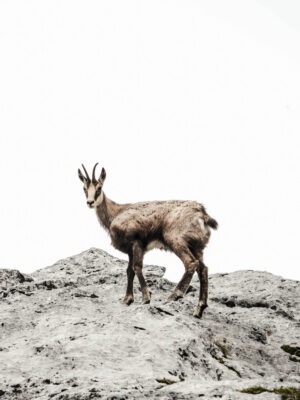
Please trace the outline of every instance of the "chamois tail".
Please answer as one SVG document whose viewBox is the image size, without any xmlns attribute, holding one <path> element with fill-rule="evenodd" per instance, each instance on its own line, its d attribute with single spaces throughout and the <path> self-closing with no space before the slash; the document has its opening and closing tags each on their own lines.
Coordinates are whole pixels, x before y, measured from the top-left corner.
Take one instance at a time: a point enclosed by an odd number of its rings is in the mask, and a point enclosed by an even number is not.
<svg viewBox="0 0 300 400">
<path fill-rule="evenodd" d="M 205 223 L 209 226 L 214 229 L 217 229 L 218 227 L 218 222 L 214 219 L 208 215 L 205 215 L 204 218 Z"/>
</svg>

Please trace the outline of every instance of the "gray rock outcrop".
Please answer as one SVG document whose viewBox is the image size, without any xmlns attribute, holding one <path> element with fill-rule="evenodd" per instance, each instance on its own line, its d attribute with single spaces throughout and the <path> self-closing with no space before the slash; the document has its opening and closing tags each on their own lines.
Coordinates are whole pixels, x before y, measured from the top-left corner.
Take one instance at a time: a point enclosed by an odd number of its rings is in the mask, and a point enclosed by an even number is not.
<svg viewBox="0 0 300 400">
<path fill-rule="evenodd" d="M 300 286 L 298 281 L 287 280 L 269 273 L 247 270 L 224 274 L 214 274 L 209 277 L 209 305 L 200 321 L 192 316 L 198 297 L 199 283 L 195 276 L 185 298 L 173 303 L 165 303 L 175 284 L 163 278 L 164 268 L 156 266 L 144 266 L 145 276 L 152 291 L 151 305 L 142 305 L 137 279 L 135 283 L 135 303 L 128 307 L 122 304 L 126 286 L 126 262 L 118 259 L 101 250 L 93 248 L 78 255 L 61 260 L 51 266 L 26 275 L 16 270 L 0 270 L 0 400 L 27 399 L 81 400 L 94 399 L 214 399 L 296 399 L 299 394 L 300 382 Z M 239 390 L 258 386 L 262 388 L 256 395 L 243 393 Z M 283 387 L 294 387 L 291 397 L 282 390 L 274 390 Z"/>
</svg>

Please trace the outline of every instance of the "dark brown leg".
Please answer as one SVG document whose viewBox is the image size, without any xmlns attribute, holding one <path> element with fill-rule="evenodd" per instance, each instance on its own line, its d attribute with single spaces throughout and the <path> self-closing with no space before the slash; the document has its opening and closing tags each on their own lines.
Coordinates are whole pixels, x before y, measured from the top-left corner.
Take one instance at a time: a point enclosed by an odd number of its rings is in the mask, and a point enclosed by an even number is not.
<svg viewBox="0 0 300 400">
<path fill-rule="evenodd" d="M 146 304 L 150 303 L 151 297 L 151 293 L 147 285 L 144 277 L 142 272 L 143 262 L 144 251 L 140 243 L 139 242 L 135 242 L 132 249 L 133 257 L 133 269 L 139 280 L 140 285 L 142 293 L 142 304 Z"/>
<path fill-rule="evenodd" d="M 133 282 L 135 275 L 135 273 L 133 269 L 132 261 L 132 257 L 133 256 L 129 255 L 129 261 L 127 269 L 127 277 L 128 279 L 127 284 L 127 288 L 125 297 L 123 301 L 123 303 L 129 305 L 134 302 L 133 289 Z"/>
<path fill-rule="evenodd" d="M 168 302 L 176 300 L 184 296 L 189 286 L 195 272 L 199 264 L 198 260 L 194 257 L 192 253 L 189 249 L 186 243 L 181 244 L 173 245 L 172 249 L 176 255 L 180 258 L 183 263 L 185 267 L 185 272 L 176 287 L 173 293 L 168 297 Z"/>
<path fill-rule="evenodd" d="M 199 278 L 200 284 L 199 301 L 193 315 L 198 318 L 201 318 L 204 310 L 207 308 L 208 288 L 208 269 L 203 262 L 203 255 L 201 251 L 199 254 L 199 268 L 198 266 L 197 271 Z"/>
</svg>

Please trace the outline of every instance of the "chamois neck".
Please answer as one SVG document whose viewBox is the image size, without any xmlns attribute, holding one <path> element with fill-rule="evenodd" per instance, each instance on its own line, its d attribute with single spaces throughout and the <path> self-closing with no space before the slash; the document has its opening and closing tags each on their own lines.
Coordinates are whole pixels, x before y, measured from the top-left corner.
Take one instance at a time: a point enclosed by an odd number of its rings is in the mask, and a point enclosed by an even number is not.
<svg viewBox="0 0 300 400">
<path fill-rule="evenodd" d="M 96 207 L 96 213 L 100 223 L 107 230 L 109 230 L 111 223 L 116 216 L 126 207 L 126 205 L 122 205 L 115 202 L 109 199 L 103 192 L 103 199 L 100 205 Z"/>
</svg>

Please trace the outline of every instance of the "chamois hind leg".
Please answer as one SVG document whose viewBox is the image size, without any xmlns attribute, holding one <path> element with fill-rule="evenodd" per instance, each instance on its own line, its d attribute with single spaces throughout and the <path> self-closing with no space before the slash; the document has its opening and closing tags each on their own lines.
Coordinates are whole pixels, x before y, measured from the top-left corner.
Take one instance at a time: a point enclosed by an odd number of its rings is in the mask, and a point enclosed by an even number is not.
<svg viewBox="0 0 300 400">
<path fill-rule="evenodd" d="M 203 251 L 199 249 L 196 253 L 199 261 L 199 265 L 197 269 L 197 273 L 198 273 L 200 284 L 199 301 L 193 315 L 198 318 L 201 318 L 204 310 L 207 308 L 208 288 L 208 269 L 205 265 L 203 261 Z"/>
<path fill-rule="evenodd" d="M 150 303 L 151 297 L 151 293 L 147 285 L 144 277 L 142 272 L 143 262 L 144 251 L 141 245 L 137 240 L 133 245 L 132 249 L 133 259 L 133 269 L 139 280 L 140 285 L 142 293 L 142 304 L 146 304 Z"/>
<path fill-rule="evenodd" d="M 135 275 L 135 273 L 133 269 L 133 258 L 131 254 L 129 254 L 129 261 L 127 269 L 127 288 L 125 297 L 123 301 L 124 304 L 129 305 L 134 302 L 133 289 L 133 282 Z"/>
<path fill-rule="evenodd" d="M 173 293 L 168 297 L 168 302 L 176 300 L 184 296 L 189 286 L 195 272 L 199 264 L 198 260 L 194 256 L 190 250 L 187 243 L 183 240 L 182 242 L 173 243 L 171 248 L 176 255 L 180 258 L 184 265 L 185 271 L 181 279 L 177 285 Z"/>
</svg>

